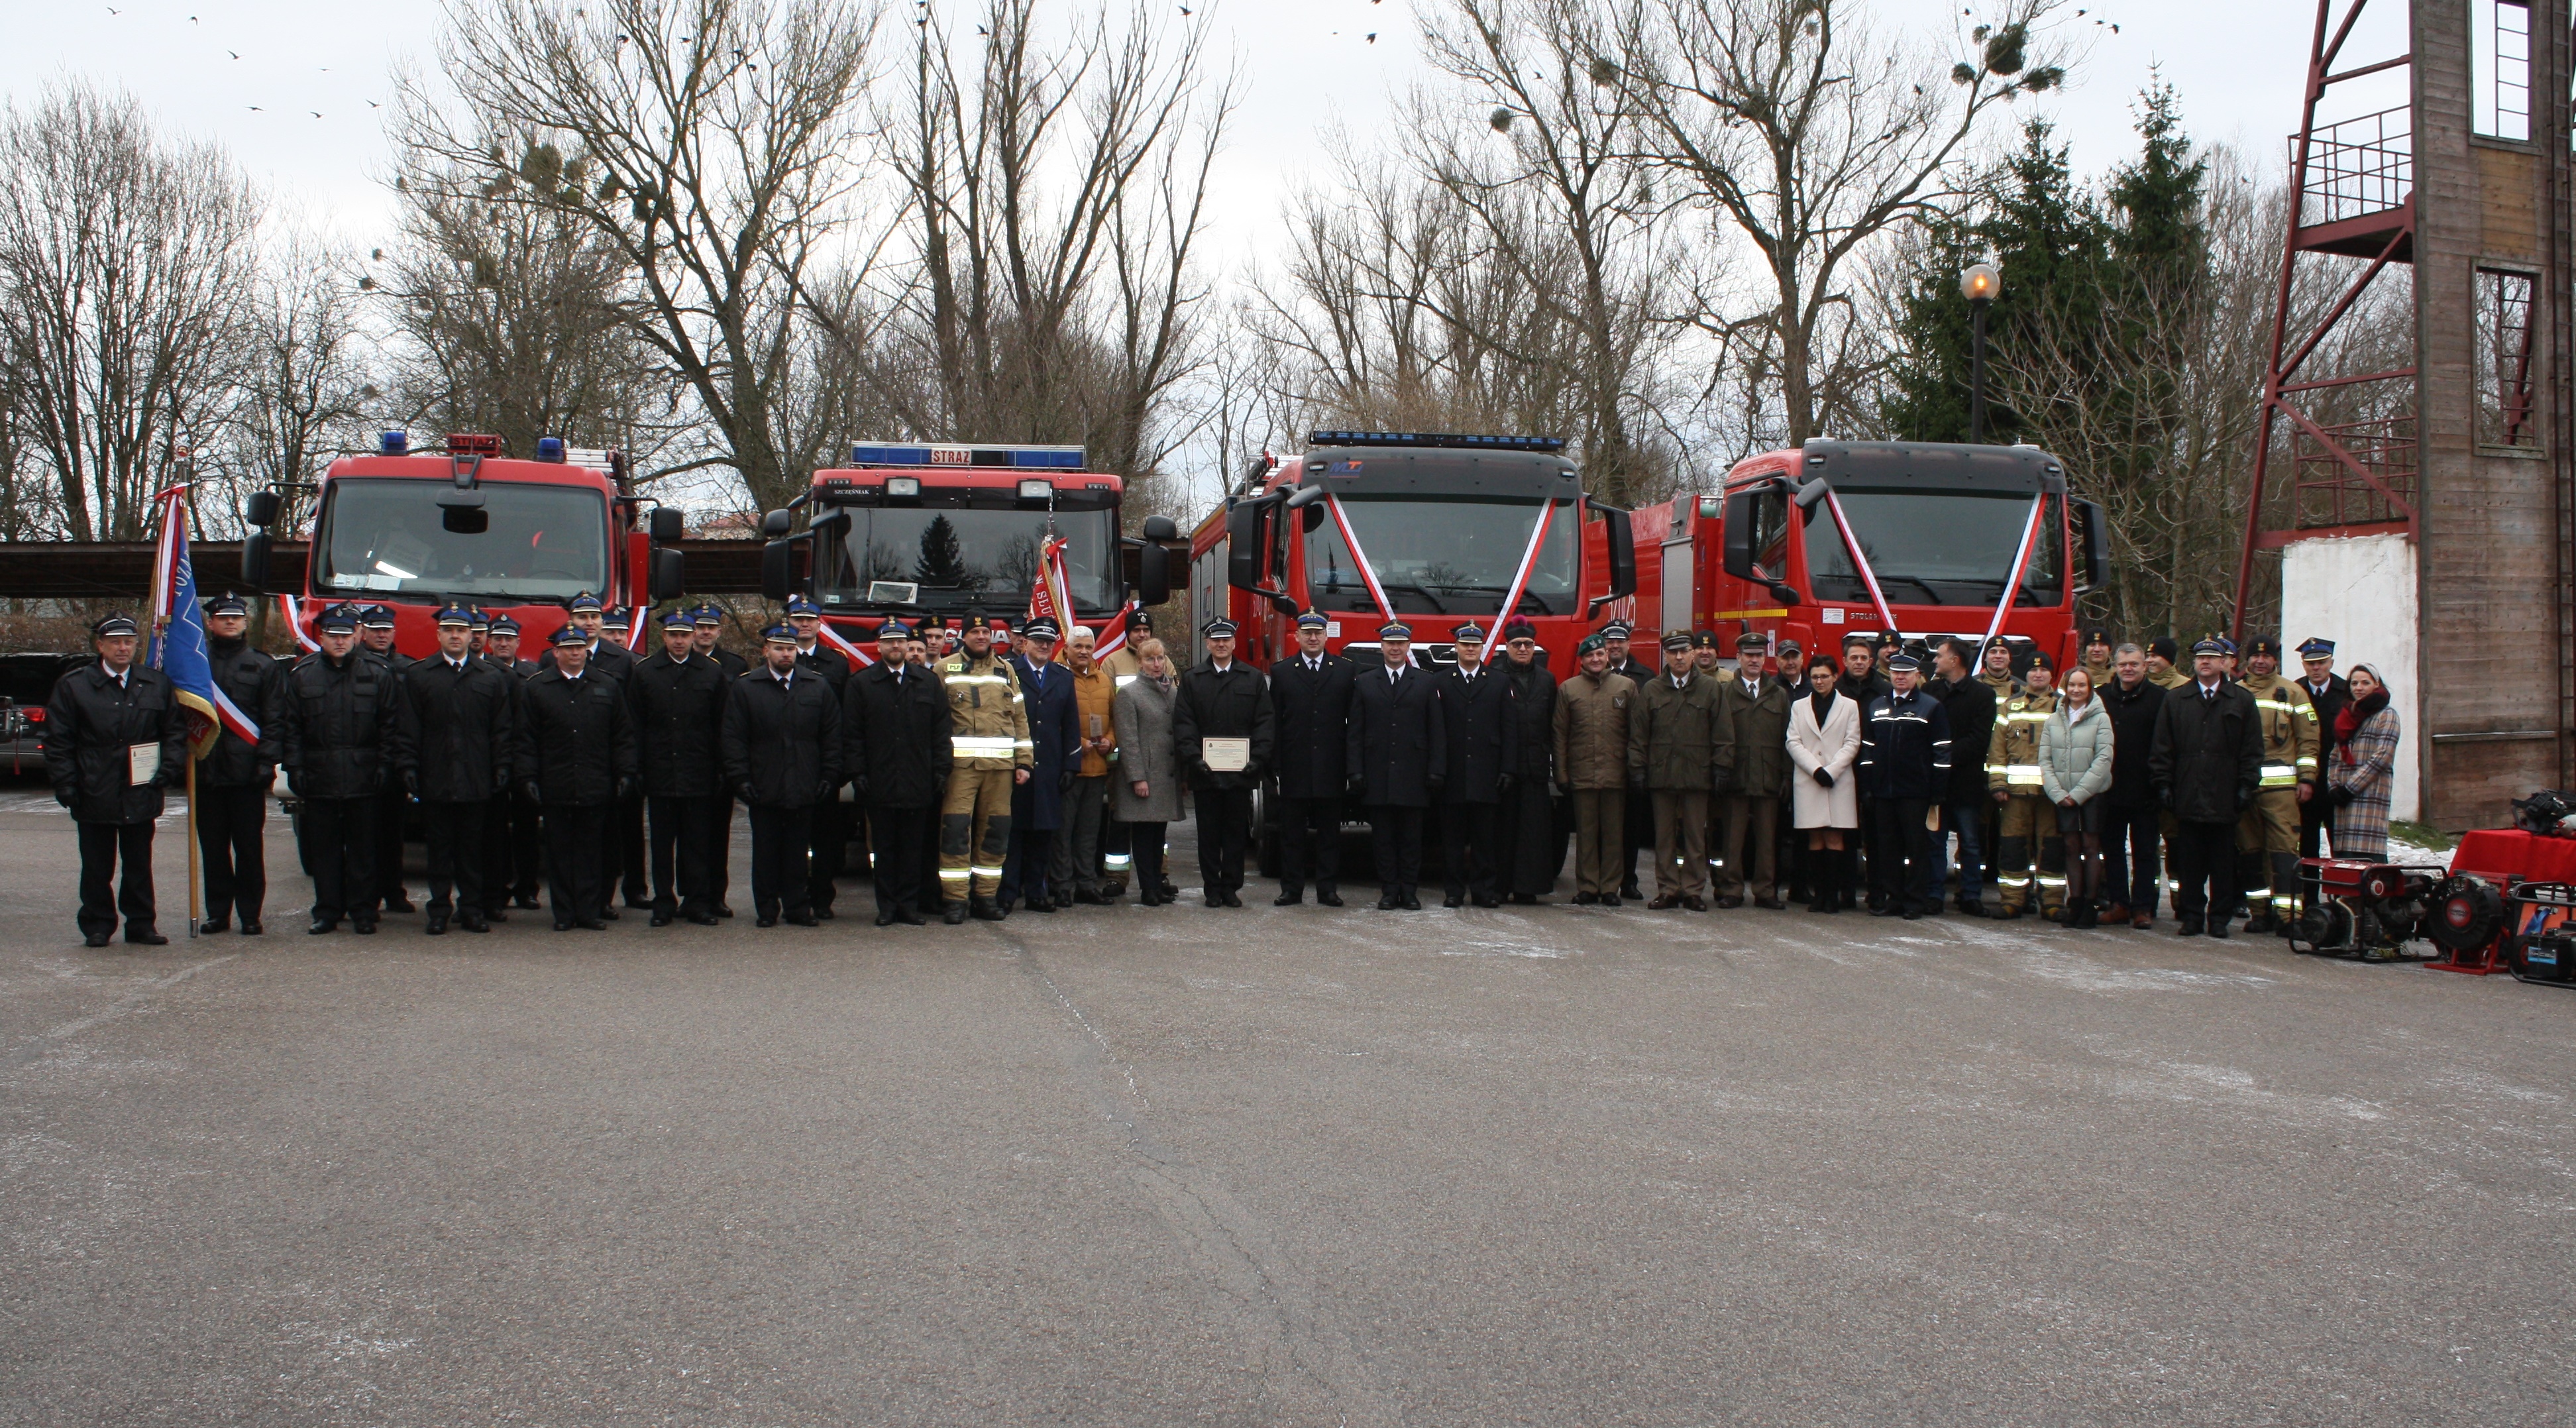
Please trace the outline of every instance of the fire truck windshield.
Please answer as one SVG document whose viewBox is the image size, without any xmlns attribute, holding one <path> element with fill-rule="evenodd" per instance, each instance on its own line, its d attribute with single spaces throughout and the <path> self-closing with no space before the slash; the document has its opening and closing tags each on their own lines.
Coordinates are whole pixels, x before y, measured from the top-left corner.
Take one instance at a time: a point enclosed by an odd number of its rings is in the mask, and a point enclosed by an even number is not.
<svg viewBox="0 0 2576 1428">
<path fill-rule="evenodd" d="M 1837 485 L 1833 491 L 1888 602 L 1899 605 L 1993 605 L 2000 597 L 2027 521 L 2031 497 L 2027 494 Z M 1827 507 L 1820 502 L 1806 516 L 1806 549 L 1814 596 L 1825 600 L 1867 601 L 1870 597 Z M 2015 604 L 2056 605 L 2063 597 L 2057 536 L 2059 499 L 2051 497 Z"/>
<path fill-rule="evenodd" d="M 997 600 L 1015 613 L 1030 591 L 1037 569 L 1039 543 L 1048 530 L 1049 514 L 1044 509 L 924 505 L 845 508 L 850 521 L 843 552 L 817 584 L 822 603 L 835 608 L 865 607 L 872 582 L 918 585 L 917 605 L 954 613 Z M 1065 554 L 1071 594 L 1077 614 L 1107 615 L 1118 607 L 1117 534 L 1113 509 L 1059 509 L 1052 515 L 1056 532 L 1068 539 Z"/>
<path fill-rule="evenodd" d="M 1357 492 L 1341 494 L 1340 508 L 1395 612 L 1486 616 L 1496 613 L 1528 550 L 1543 501 L 1482 495 L 1392 494 L 1381 496 Z M 1376 604 L 1328 504 L 1307 508 L 1323 518 L 1305 538 L 1305 566 L 1311 606 L 1325 610 L 1371 612 Z M 1559 500 L 1526 584 L 1518 613 L 1559 615 L 1578 612 L 1578 544 L 1581 521 L 1573 502 Z"/>
<path fill-rule="evenodd" d="M 473 597 L 490 604 L 557 600 L 608 589 L 607 512 L 600 492 L 573 487 L 486 481 L 481 486 L 489 526 L 478 534 L 446 530 L 436 498 L 450 486 L 445 480 L 338 478 L 328 483 L 314 538 L 312 586 L 316 594 L 403 593 Z"/>
</svg>

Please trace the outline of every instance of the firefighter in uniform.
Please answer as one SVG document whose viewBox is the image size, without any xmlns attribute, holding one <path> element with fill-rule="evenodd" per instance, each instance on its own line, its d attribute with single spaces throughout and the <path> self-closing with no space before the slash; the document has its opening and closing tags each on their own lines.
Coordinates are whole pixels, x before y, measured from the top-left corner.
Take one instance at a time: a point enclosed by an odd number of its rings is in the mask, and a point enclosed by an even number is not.
<svg viewBox="0 0 2576 1428">
<path fill-rule="evenodd" d="M 1999 810 L 1996 867 L 2000 920 L 2020 917 L 2032 902 L 2032 846 L 2038 844 L 2040 869 L 2037 876 L 2042 914 L 2053 919 L 2061 913 L 2064 895 L 2063 844 L 2052 805 L 2043 791 L 2038 746 L 2041 728 L 2057 706 L 2053 666 L 2045 653 L 2037 653 L 2025 675 L 2025 692 L 2009 697 L 1997 711 L 1986 760 L 1988 785 Z"/>
<path fill-rule="evenodd" d="M 2262 743 L 2261 781 L 2253 801 L 2239 817 L 2236 838 L 2240 887 L 2250 914 L 2245 930 L 2250 933 L 2277 931 L 2284 920 L 2296 914 L 2300 820 L 2305 806 L 2314 801 L 2320 770 L 2320 736 L 2316 711 L 2299 683 L 2279 676 L 2280 646 L 2276 639 L 2251 640 L 2247 648 L 2248 673 L 2237 682 L 2255 698 Z"/>
<path fill-rule="evenodd" d="M 405 823 L 413 799 L 388 768 L 376 816 L 376 893 L 383 911 L 409 913 L 417 909 L 407 895 L 403 873 Z M 403 676 L 413 661 L 395 648 L 396 616 L 390 607 L 374 603 L 359 609 L 361 655 L 373 657 L 392 673 L 395 692 L 399 696 Z"/>
<path fill-rule="evenodd" d="M 825 921 L 834 918 L 838 878 L 847 863 L 847 847 L 854 830 L 854 805 L 842 804 L 837 788 L 814 808 L 811 823 L 809 893 L 812 915 Z M 795 637 L 797 667 L 815 672 L 825 680 L 837 709 L 853 670 L 848 657 L 821 640 L 822 607 L 799 596 L 786 604 L 786 623 Z"/>
<path fill-rule="evenodd" d="M 2310 704 L 2318 730 L 2318 769 L 2326 769 L 2334 752 L 2333 741 L 2337 715 L 2352 701 L 2349 683 L 2332 671 L 2335 642 L 2314 636 L 2297 647 L 2303 662 L 2302 690 Z M 2300 852 L 2303 857 L 2320 857 L 2326 849 L 2332 823 L 2333 805 L 2322 793 L 2303 802 L 2300 809 Z"/>
<path fill-rule="evenodd" d="M 640 775 L 649 815 L 648 853 L 653 889 L 650 925 L 661 928 L 680 916 L 699 926 L 718 922 L 710 907 L 712 821 L 705 805 L 724 784 L 717 743 L 731 678 L 716 661 L 695 652 L 695 622 L 691 612 L 674 609 L 660 618 L 662 649 L 640 661 L 625 687 L 637 734 Z"/>
<path fill-rule="evenodd" d="M 824 678 L 797 657 L 795 631 L 783 622 L 763 632 L 763 666 L 728 685 L 720 739 L 725 778 L 748 808 L 752 835 L 752 886 L 756 926 L 817 926 L 811 862 L 815 809 L 833 798 L 844 779 L 840 702 Z"/>
<path fill-rule="evenodd" d="M 1010 842 L 1012 790 L 1030 778 L 1034 755 L 1023 697 L 1011 664 L 994 649 L 994 632 L 1008 626 L 979 612 L 966 620 L 962 649 L 935 665 L 950 703 L 952 766 L 941 808 L 939 871 L 944 921 L 955 926 L 971 914 L 982 920 L 1002 920 L 997 895 Z"/>
<path fill-rule="evenodd" d="M 248 645 L 245 635 L 249 606 L 228 592 L 209 603 L 205 613 L 213 684 L 259 728 L 257 744 L 245 742 L 226 725 L 200 765 L 196 782 L 197 832 L 208 908 L 201 932 L 220 933 L 236 918 L 243 934 L 259 935 L 264 898 L 264 815 L 282 746 L 283 664 Z"/>
<path fill-rule="evenodd" d="M 708 850 L 712 912 L 720 919 L 735 915 L 726 900 L 729 889 L 730 836 L 735 817 L 736 800 L 730 787 L 719 780 L 719 787 L 705 807 L 711 826 Z M 719 639 L 726 615 L 714 604 L 703 604 L 693 612 L 693 654 L 713 659 L 727 682 L 749 672 L 749 662 L 742 655 L 721 647 Z"/>
<path fill-rule="evenodd" d="M 507 794 L 517 690 L 514 679 L 469 654 L 471 617 L 462 607 L 449 607 L 436 615 L 439 652 L 406 670 L 401 688 L 409 731 L 399 772 L 404 791 L 421 802 L 429 884 L 426 933 L 443 936 L 452 916 L 469 933 L 487 932 L 486 850 L 483 846 L 491 805 Z"/>
<path fill-rule="evenodd" d="M 608 864 L 614 841 L 613 812 L 637 787 L 638 756 L 632 721 L 621 683 L 591 666 L 584 632 L 569 623 L 553 636 L 554 666 L 531 677 L 521 692 L 510 771 L 527 800 L 543 809 L 550 904 L 556 930 L 601 929 L 614 910 L 607 907 L 614 876 Z"/>
<path fill-rule="evenodd" d="M 69 670 L 55 684 L 45 709 L 44 756 L 55 797 L 75 818 L 81 865 L 77 922 L 89 948 L 107 947 L 121 911 L 128 944 L 165 945 L 169 938 L 157 931 L 150 850 L 166 787 L 182 782 L 189 750 L 184 711 L 166 674 L 134 662 L 140 633 L 133 618 L 119 614 L 101 619 L 92 629 L 98 660 Z M 121 888 L 111 880 L 121 862 Z"/>
<path fill-rule="evenodd" d="M 487 814 L 487 870 L 482 888 L 486 921 L 507 921 L 507 910 L 514 904 L 522 910 L 538 909 L 538 881 L 542 866 L 542 830 L 539 809 L 521 799 L 515 777 L 509 787 L 491 801 Z M 510 678 L 513 730 L 519 716 L 519 697 L 527 680 L 539 670 L 539 664 L 520 657 L 523 633 L 517 620 L 506 615 L 492 618 L 486 635 L 483 658 L 487 664 Z"/>
<path fill-rule="evenodd" d="M 2156 637 L 2147 644 L 2148 679 L 2169 692 L 2191 682 L 2191 675 L 2177 667 L 2179 652 L 2178 643 L 2173 637 Z"/>
<path fill-rule="evenodd" d="M 377 815 L 382 793 L 400 762 L 401 732 L 395 676 L 385 664 L 357 650 L 358 613 L 345 604 L 326 610 L 315 623 L 319 649 L 292 665 L 286 678 L 283 765 L 302 804 L 296 827 L 303 861 L 315 887 L 309 933 L 329 933 L 346 917 L 360 934 L 377 930 Z"/>
<path fill-rule="evenodd" d="M 2103 689 L 2114 678 L 2112 645 L 2107 630 L 2096 628 L 2085 632 L 2081 649 L 2080 666 L 2091 676 L 2092 686 L 2096 691 Z"/>
</svg>

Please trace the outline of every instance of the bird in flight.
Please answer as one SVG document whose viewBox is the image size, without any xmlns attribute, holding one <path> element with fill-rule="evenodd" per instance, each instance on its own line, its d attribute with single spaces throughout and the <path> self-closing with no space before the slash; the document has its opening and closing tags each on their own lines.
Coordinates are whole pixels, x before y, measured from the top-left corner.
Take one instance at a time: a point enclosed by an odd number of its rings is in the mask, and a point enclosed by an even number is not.
<svg viewBox="0 0 2576 1428">
<path fill-rule="evenodd" d="M 237 52 L 228 51 L 227 52 L 230 57 L 237 61 L 243 57 Z"/>
</svg>

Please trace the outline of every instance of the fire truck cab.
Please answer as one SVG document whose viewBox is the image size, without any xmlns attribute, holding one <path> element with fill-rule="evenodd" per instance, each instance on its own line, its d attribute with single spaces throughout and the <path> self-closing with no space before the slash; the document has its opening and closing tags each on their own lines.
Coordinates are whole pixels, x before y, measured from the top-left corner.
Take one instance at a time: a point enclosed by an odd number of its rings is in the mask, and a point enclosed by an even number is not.
<svg viewBox="0 0 2576 1428">
<path fill-rule="evenodd" d="M 542 438 L 532 459 L 513 459 L 498 436 L 457 434 L 416 450 L 405 432 L 388 431 L 374 451 L 335 458 L 315 488 L 310 547 L 301 590 L 277 592 L 301 643 L 312 643 L 312 621 L 324 607 L 345 601 L 384 604 L 395 612 L 397 650 L 424 659 L 434 651 L 436 609 L 456 602 L 517 619 L 532 650 L 565 621 L 570 598 L 587 590 L 605 601 L 642 607 L 683 593 L 682 512 L 633 494 L 622 452 L 573 452 L 558 438 Z M 247 583 L 268 592 L 273 529 L 281 517 L 282 495 L 270 489 L 248 497 L 242 563 Z M 637 515 L 649 505 L 649 516 L 639 530 Z"/>
</svg>

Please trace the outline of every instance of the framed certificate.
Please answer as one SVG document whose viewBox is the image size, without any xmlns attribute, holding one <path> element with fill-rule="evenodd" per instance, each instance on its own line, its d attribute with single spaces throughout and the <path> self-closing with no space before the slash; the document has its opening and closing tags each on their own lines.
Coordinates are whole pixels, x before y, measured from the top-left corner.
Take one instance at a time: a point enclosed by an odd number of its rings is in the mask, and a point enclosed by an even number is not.
<svg viewBox="0 0 2576 1428">
<path fill-rule="evenodd" d="M 1211 737 L 1203 740 L 1203 758 L 1206 768 L 1212 772 L 1242 772 L 1250 764 L 1250 740 L 1246 738 L 1231 738 Z"/>
<path fill-rule="evenodd" d="M 129 785 L 139 787 L 151 783 L 159 773 L 161 749 L 157 743 L 129 745 Z"/>
</svg>

